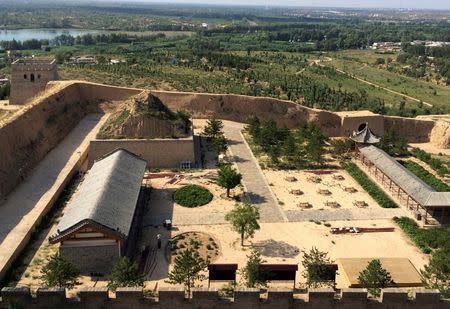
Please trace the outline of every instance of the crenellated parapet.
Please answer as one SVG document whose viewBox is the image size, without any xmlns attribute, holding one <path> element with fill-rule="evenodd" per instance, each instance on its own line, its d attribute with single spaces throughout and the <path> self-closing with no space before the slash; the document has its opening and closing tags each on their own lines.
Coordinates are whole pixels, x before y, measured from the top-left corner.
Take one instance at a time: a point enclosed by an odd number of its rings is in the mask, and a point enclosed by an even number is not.
<svg viewBox="0 0 450 309">
<path fill-rule="evenodd" d="M 377 299 L 369 298 L 366 289 L 343 289 L 338 292 L 332 289 L 311 289 L 304 293 L 299 293 L 291 289 L 268 289 L 266 294 L 259 289 L 242 288 L 234 290 L 234 298 L 221 298 L 217 289 L 201 288 L 193 288 L 191 297 L 187 298 L 183 288 L 161 288 L 155 296 L 147 297 L 144 293 L 142 288 L 118 288 L 113 298 L 107 288 L 81 288 L 77 298 L 67 298 L 65 290 L 56 288 L 39 288 L 33 297 L 29 288 L 2 288 L 1 295 L 0 308 L 117 308 L 175 308 L 179 309 L 190 308 L 288 308 L 315 308 L 319 309 L 334 308 L 402 308 L 441 309 L 450 308 L 450 300 L 441 299 L 440 291 L 423 289 L 416 290 L 410 295 L 407 289 L 390 288 L 382 290 L 381 298 Z"/>
</svg>

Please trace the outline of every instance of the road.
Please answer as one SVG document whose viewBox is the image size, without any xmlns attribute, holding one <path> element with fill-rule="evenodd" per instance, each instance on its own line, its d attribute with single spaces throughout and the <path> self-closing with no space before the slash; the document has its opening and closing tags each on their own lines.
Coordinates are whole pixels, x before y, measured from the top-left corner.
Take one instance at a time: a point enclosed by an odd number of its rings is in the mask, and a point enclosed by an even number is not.
<svg viewBox="0 0 450 309">
<path fill-rule="evenodd" d="M 260 209 L 260 222 L 280 222 L 287 221 L 286 217 L 279 205 L 276 198 L 271 189 L 265 177 L 262 172 L 257 160 L 247 144 L 241 132 L 243 128 L 244 124 L 227 121 L 223 121 L 225 135 L 229 141 L 229 148 L 234 161 L 243 177 L 243 183 L 248 197 L 252 203 Z"/>
</svg>

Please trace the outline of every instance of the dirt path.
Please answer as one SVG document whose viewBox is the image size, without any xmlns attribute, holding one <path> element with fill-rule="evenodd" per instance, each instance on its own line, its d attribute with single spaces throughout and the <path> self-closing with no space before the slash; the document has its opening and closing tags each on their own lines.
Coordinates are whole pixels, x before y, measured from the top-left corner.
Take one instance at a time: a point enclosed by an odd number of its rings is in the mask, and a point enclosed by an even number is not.
<svg viewBox="0 0 450 309">
<path fill-rule="evenodd" d="M 425 105 L 429 107 L 433 107 L 434 106 L 430 103 L 426 102 L 416 98 L 402 93 L 396 91 L 379 85 L 360 78 L 355 75 L 349 73 L 337 68 L 334 69 L 338 72 L 346 75 L 361 82 L 366 84 L 386 91 L 392 93 L 406 98 L 417 102 L 421 102 Z"/>
<path fill-rule="evenodd" d="M 419 99 L 399 92 L 374 83 L 363 79 L 358 77 L 357 76 L 335 67 L 335 70 L 340 73 L 348 76 L 359 81 L 368 85 L 373 86 L 379 89 L 381 89 L 394 94 L 404 97 L 413 101 L 420 102 L 429 107 L 433 107 L 433 104 L 423 101 Z M 325 56 L 323 60 L 313 60 L 310 65 L 314 64 L 322 66 L 326 66 L 320 63 L 324 62 L 330 62 L 334 59 Z M 368 65 L 366 64 L 360 69 L 362 69 Z"/>
</svg>

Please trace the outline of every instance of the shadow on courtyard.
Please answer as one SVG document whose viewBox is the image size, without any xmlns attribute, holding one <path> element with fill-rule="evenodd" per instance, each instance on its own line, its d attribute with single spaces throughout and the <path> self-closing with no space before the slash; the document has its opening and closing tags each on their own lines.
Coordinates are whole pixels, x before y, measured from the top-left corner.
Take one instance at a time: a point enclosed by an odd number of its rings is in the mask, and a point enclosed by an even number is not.
<svg viewBox="0 0 450 309">
<path fill-rule="evenodd" d="M 272 239 L 261 241 L 253 244 L 253 246 L 261 255 L 268 257 L 275 257 L 294 258 L 298 256 L 300 252 L 299 248 L 291 245 L 283 241 L 276 241 Z"/>
</svg>

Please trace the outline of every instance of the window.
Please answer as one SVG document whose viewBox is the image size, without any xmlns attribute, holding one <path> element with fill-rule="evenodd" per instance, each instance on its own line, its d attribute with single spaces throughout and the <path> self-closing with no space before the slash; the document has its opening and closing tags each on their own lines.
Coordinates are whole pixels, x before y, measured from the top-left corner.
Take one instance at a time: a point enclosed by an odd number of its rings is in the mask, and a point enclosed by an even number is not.
<svg viewBox="0 0 450 309">
<path fill-rule="evenodd" d="M 40 73 L 39 75 L 38 73 L 38 79 L 42 78 L 41 77 Z"/>
<path fill-rule="evenodd" d="M 31 74 L 30 77 L 30 81 L 33 82 L 35 81 L 35 77 L 34 74 Z"/>
<path fill-rule="evenodd" d="M 27 79 L 27 74 L 24 74 L 24 79 Z"/>
</svg>

